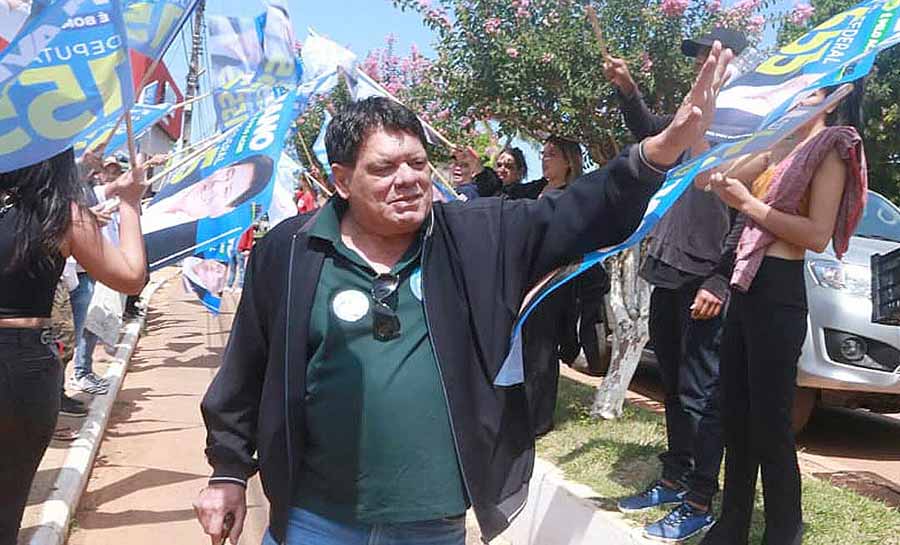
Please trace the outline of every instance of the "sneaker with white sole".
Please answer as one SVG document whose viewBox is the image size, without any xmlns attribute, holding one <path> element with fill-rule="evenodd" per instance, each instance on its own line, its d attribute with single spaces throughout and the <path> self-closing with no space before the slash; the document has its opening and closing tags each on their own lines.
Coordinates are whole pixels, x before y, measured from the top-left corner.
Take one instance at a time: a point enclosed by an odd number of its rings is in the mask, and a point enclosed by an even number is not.
<svg viewBox="0 0 900 545">
<path fill-rule="evenodd" d="M 660 520 L 645 527 L 643 537 L 656 541 L 668 543 L 676 543 L 684 541 L 712 527 L 716 520 L 709 510 L 701 510 L 688 503 L 684 502 Z"/>
<path fill-rule="evenodd" d="M 676 489 L 670 487 L 666 485 L 661 481 L 657 481 L 651 485 L 644 491 L 636 495 L 621 499 L 618 503 L 618 508 L 621 512 L 626 513 L 638 512 L 663 505 L 681 503 L 686 495 L 686 490 Z"/>
<path fill-rule="evenodd" d="M 86 375 L 71 379 L 68 383 L 68 387 L 72 390 L 86 393 L 92 395 L 103 395 L 109 392 L 109 382 L 99 377 L 93 373 L 89 373 Z"/>
</svg>

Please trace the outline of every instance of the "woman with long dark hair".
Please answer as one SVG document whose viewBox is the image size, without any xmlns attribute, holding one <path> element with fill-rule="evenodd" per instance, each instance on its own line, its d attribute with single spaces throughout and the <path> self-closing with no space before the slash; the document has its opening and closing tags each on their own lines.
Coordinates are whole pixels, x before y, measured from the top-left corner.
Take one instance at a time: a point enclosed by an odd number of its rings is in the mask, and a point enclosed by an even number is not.
<svg viewBox="0 0 900 545">
<path fill-rule="evenodd" d="M 732 298 L 727 314 L 721 349 L 722 415 L 726 449 L 725 485 L 721 518 L 702 542 L 706 545 L 747 545 L 758 471 L 762 474 L 766 525 L 764 545 L 800 545 L 803 534 L 800 479 L 791 416 L 797 373 L 797 362 L 808 329 L 804 261 L 806 251 L 822 252 L 831 240 L 838 259 L 842 256 L 863 213 L 867 187 L 866 167 L 862 139 L 856 127 L 861 127 L 861 84 L 833 111 L 821 114 L 800 129 L 795 147 L 782 160 L 775 151 L 759 155 L 735 178 L 714 174 L 705 189 L 714 191 L 728 205 L 740 212 L 739 227 L 732 231 L 729 247 L 736 248 L 731 284 Z M 804 103 L 810 106 L 821 103 L 834 89 L 814 92 Z"/>
<path fill-rule="evenodd" d="M 0 173 L 0 440 L 10 446 L 0 451 L 0 545 L 14 545 L 33 478 L 54 430 L 59 409 L 62 369 L 55 350 L 50 318 L 55 289 L 68 256 L 74 256 L 92 277 L 113 289 L 130 294 L 139 292 L 143 288 L 146 262 L 139 220 L 140 199 L 144 191 L 143 170 L 139 167 L 133 176 L 128 173 L 112 184 L 111 190 L 120 197 L 120 247 L 115 247 L 102 236 L 100 228 L 85 203 L 85 189 L 78 179 L 73 152 L 68 150 L 45 161 L 9 172 Z"/>
</svg>

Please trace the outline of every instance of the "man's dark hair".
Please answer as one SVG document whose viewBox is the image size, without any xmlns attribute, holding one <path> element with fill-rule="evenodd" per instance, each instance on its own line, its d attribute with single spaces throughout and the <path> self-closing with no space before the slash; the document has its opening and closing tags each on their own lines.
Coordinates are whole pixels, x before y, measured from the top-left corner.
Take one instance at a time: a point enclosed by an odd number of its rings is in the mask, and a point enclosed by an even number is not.
<svg viewBox="0 0 900 545">
<path fill-rule="evenodd" d="M 272 159 L 265 155 L 254 155 L 230 166 L 235 166 L 241 164 L 249 164 L 253 165 L 253 179 L 248 189 L 231 201 L 231 206 L 235 208 L 252 199 L 262 192 L 269 183 L 273 175 L 274 165 Z"/>
<path fill-rule="evenodd" d="M 406 107 L 392 100 L 381 97 L 373 97 L 350 103 L 339 111 L 328 126 L 325 139 L 327 154 L 330 162 L 350 166 L 355 165 L 360 150 L 366 138 L 376 130 L 397 131 L 407 132 L 417 137 L 427 150 L 427 141 L 421 123 L 413 112 Z"/>
</svg>

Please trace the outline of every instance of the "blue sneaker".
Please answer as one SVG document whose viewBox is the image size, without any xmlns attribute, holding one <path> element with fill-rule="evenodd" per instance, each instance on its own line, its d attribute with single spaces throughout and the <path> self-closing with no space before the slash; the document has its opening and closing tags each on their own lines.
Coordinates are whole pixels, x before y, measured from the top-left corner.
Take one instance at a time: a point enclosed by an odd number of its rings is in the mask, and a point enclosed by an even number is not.
<svg viewBox="0 0 900 545">
<path fill-rule="evenodd" d="M 636 495 L 621 499 L 618 503 L 618 509 L 624 513 L 629 513 L 641 511 L 662 505 L 680 503 L 683 501 L 686 491 L 673 489 L 667 486 L 660 481 L 657 481 L 643 492 Z"/>
<path fill-rule="evenodd" d="M 686 502 L 681 504 L 659 521 L 644 527 L 644 537 L 658 541 L 673 543 L 684 541 L 710 528 L 715 523 L 715 519 L 710 511 L 700 511 Z"/>
</svg>

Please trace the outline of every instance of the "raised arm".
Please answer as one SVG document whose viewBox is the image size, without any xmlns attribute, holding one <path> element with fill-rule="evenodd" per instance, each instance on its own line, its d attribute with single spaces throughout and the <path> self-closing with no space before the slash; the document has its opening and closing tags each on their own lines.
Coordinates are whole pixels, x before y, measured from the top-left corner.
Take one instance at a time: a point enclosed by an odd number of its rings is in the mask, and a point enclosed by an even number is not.
<svg viewBox="0 0 900 545">
<path fill-rule="evenodd" d="M 505 232 L 526 238 L 521 245 L 513 245 L 523 256 L 529 275 L 528 281 L 536 280 L 554 268 L 568 262 L 589 251 L 622 242 L 638 227 L 650 200 L 664 178 L 667 168 L 675 163 L 689 146 L 698 140 L 711 123 L 719 90 L 726 80 L 725 69 L 732 56 L 730 51 L 722 52 L 718 43 L 713 49 L 695 84 L 669 125 L 664 131 L 630 148 L 602 168 L 579 179 L 566 191 L 512 208 L 504 220 L 510 222 Z"/>
<path fill-rule="evenodd" d="M 622 58 L 610 57 L 604 62 L 604 76 L 616 87 L 626 125 L 635 138 L 639 140 L 658 134 L 671 122 L 673 116 L 655 114 L 649 110 L 636 84 L 631 75 L 626 62 Z"/>
<path fill-rule="evenodd" d="M 711 176 L 712 188 L 724 202 L 755 221 L 780 239 L 804 249 L 822 253 L 826 248 L 833 235 L 838 211 L 842 197 L 846 178 L 846 166 L 836 151 L 832 150 L 825 157 L 816 170 L 811 185 L 809 215 L 805 216 L 786 213 L 776 209 L 753 196 L 744 184 L 739 180 L 718 174 Z"/>
<path fill-rule="evenodd" d="M 134 171 L 127 172 L 112 184 L 121 201 L 118 210 L 120 218 L 119 229 L 120 243 L 118 247 L 103 237 L 98 223 L 91 211 L 73 203 L 72 208 L 72 222 L 66 241 L 65 248 L 94 279 L 117 291 L 127 294 L 138 294 L 144 286 L 146 266 L 146 257 L 140 223 L 140 200 L 146 188 L 144 184 L 144 171 L 142 166 L 137 166 Z"/>
</svg>

